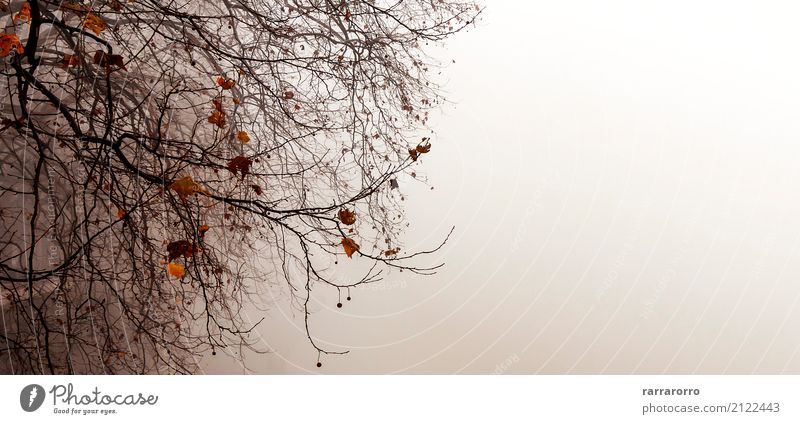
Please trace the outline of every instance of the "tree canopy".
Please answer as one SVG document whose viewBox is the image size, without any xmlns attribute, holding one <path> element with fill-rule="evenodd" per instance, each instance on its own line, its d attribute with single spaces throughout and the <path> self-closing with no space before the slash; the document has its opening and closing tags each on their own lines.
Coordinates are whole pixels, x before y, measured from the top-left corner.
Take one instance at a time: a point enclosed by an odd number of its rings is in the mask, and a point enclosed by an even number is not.
<svg viewBox="0 0 800 424">
<path fill-rule="evenodd" d="M 0 4 L 4 27 L 0 42 L 3 95 L 0 129 L 0 207 L 0 301 L 3 330 L 0 334 L 0 371 L 16 373 L 194 373 L 199 355 L 227 348 L 244 349 L 252 346 L 253 325 L 244 320 L 240 311 L 266 285 L 284 285 L 305 319 L 306 334 L 318 357 L 344 353 L 320 345 L 314 337 L 309 302 L 312 289 L 344 291 L 380 280 L 388 268 L 431 274 L 439 265 L 418 266 L 416 259 L 439 248 L 406 253 L 398 243 L 406 225 L 397 181 L 419 179 L 415 163 L 430 152 L 429 112 L 444 102 L 430 74 L 440 65 L 425 49 L 472 24 L 481 9 L 472 2 L 451 0 L 376 1 L 267 0 L 177 1 L 152 0 L 30 1 Z M 345 284 L 333 281 L 331 264 L 341 260 L 370 262 L 363 276 Z"/>
</svg>

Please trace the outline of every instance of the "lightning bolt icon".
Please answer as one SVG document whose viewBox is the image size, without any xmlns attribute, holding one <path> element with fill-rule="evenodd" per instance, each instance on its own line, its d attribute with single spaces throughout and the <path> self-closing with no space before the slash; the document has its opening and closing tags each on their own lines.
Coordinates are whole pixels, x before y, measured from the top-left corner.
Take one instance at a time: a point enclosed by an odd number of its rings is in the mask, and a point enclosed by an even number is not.
<svg viewBox="0 0 800 424">
<path fill-rule="evenodd" d="M 37 392 L 37 388 L 35 387 L 34 386 L 31 390 L 29 400 L 29 408 L 33 404 L 35 399 L 36 399 L 38 394 Z"/>
</svg>

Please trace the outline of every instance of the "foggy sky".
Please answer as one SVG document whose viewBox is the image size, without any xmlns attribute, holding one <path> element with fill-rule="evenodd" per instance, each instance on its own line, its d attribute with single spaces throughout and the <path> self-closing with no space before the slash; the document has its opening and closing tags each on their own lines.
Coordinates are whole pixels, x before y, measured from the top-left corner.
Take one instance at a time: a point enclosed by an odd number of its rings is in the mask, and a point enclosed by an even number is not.
<svg viewBox="0 0 800 424">
<path fill-rule="evenodd" d="M 348 356 L 322 357 L 323 368 L 316 369 L 316 353 L 305 338 L 302 317 L 291 309 L 283 291 L 276 287 L 264 322 L 258 328 L 266 355 L 248 355 L 248 364 L 259 373 L 800 373 L 800 301 L 798 140 L 800 135 L 800 60 L 796 52 L 800 6 L 792 2 L 708 2 L 568 1 L 551 2 L 490 1 L 478 26 L 452 38 L 445 49 L 432 50 L 442 61 L 456 60 L 442 71 L 448 98 L 454 103 L 433 120 L 433 149 L 417 165 L 434 189 L 422 184 L 402 186 L 410 222 L 404 250 L 435 247 L 454 224 L 454 237 L 440 252 L 420 264 L 447 263 L 435 277 L 419 277 L 393 271 L 382 285 L 352 291 L 353 301 L 336 310 L 336 292 L 315 292 L 314 332 L 324 346 L 352 350 Z M 201 366 L 206 373 L 240 373 L 238 362 L 219 355 Z M 341 260 L 337 272 L 346 277 L 349 263 Z M 265 313 L 250 311 L 254 322 Z"/>
</svg>

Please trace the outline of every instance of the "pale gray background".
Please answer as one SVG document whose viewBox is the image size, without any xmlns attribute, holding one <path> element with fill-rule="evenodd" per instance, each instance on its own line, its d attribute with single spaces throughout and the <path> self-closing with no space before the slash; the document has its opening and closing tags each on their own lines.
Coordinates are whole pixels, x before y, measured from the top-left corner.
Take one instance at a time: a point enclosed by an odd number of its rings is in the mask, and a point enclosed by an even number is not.
<svg viewBox="0 0 800 424">
<path fill-rule="evenodd" d="M 436 118 L 432 152 L 420 162 L 434 188 L 404 185 L 410 221 L 406 250 L 435 246 L 453 224 L 457 227 L 453 240 L 428 264 L 444 259 L 448 264 L 436 277 L 422 278 L 394 272 L 383 286 L 353 292 L 354 300 L 337 311 L 335 291 L 320 290 L 315 303 L 314 330 L 325 346 L 352 349 L 348 356 L 323 358 L 324 368 L 316 369 L 316 354 L 304 337 L 301 315 L 293 315 L 284 293 L 276 291 L 266 320 L 260 327 L 261 345 L 274 353 L 247 358 L 258 373 L 753 373 L 800 373 L 800 299 L 798 141 L 800 137 L 800 11 L 796 2 L 730 1 L 559 1 L 490 1 L 478 27 L 453 38 L 446 49 L 432 51 L 443 60 L 456 59 L 443 73 L 449 98 L 456 104 Z M 242 373 L 236 361 L 219 356 L 201 365 L 207 373 Z"/>
</svg>

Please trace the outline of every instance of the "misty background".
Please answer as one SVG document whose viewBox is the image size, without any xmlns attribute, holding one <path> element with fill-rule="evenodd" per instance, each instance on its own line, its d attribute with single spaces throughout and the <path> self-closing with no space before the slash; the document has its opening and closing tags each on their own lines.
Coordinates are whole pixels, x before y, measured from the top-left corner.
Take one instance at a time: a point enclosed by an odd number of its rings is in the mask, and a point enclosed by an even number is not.
<svg viewBox="0 0 800 424">
<path fill-rule="evenodd" d="M 407 251 L 434 248 L 454 225 L 456 229 L 448 245 L 419 264 L 447 263 L 435 277 L 421 277 L 393 271 L 381 284 L 351 291 L 353 299 L 338 310 L 336 291 L 315 290 L 312 331 L 325 348 L 352 350 L 347 356 L 323 356 L 321 369 L 304 333 L 302 315 L 290 306 L 285 290 L 276 286 L 264 305 L 268 312 L 247 311 L 254 322 L 267 315 L 258 329 L 259 347 L 272 353 L 246 356 L 253 373 L 800 373 L 800 260 L 800 183 L 797 178 L 800 129 L 800 59 L 795 48 L 800 36 L 800 5 L 792 2 L 704 2 L 570 1 L 490 2 L 476 27 L 452 37 L 445 48 L 432 47 L 431 54 L 448 64 L 441 75 L 450 104 L 433 121 L 433 149 L 416 166 L 431 184 L 401 184 L 410 224 L 403 249 Z M 237 358 L 218 355 L 201 364 L 205 373 L 243 373 Z M 347 276 L 350 262 L 340 259 L 336 274 Z"/>
</svg>

